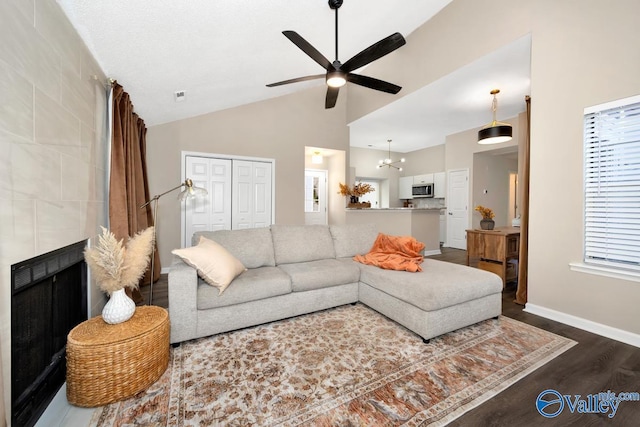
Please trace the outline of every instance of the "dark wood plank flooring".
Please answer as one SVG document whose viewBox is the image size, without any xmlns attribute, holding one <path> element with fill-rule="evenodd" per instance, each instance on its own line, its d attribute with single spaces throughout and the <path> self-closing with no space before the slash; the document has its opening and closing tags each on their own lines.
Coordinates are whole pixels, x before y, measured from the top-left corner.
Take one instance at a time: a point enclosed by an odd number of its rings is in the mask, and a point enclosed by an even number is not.
<svg viewBox="0 0 640 427">
<path fill-rule="evenodd" d="M 621 426 L 640 426 L 640 402 L 621 402 L 613 420 L 602 414 L 587 414 L 571 413 L 567 406 L 557 418 L 546 419 L 536 411 L 536 398 L 543 390 L 552 389 L 564 394 L 581 395 L 585 400 L 587 395 L 602 392 L 640 392 L 640 349 L 632 346 L 524 312 L 523 307 L 514 303 L 516 285 L 508 284 L 503 294 L 503 315 L 577 341 L 577 345 L 514 384 L 491 399 L 448 424 L 452 426 Z M 162 275 L 153 288 L 153 304 L 168 308 L 167 275 Z M 466 251 L 442 247 L 442 255 L 432 256 L 428 258 L 466 265 Z M 144 302 L 148 301 L 149 286 L 142 288 Z"/>
</svg>

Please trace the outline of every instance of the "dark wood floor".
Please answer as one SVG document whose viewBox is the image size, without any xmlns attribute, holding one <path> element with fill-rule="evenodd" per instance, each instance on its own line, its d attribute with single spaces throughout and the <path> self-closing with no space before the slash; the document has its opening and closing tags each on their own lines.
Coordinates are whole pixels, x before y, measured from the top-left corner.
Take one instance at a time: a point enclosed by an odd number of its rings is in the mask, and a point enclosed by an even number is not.
<svg viewBox="0 0 640 427">
<path fill-rule="evenodd" d="M 632 346 L 524 312 L 523 307 L 514 303 L 516 284 L 508 284 L 503 294 L 503 315 L 574 340 L 578 344 L 478 407 L 452 422 L 451 426 L 631 426 L 640 426 L 640 402 L 621 402 L 614 419 L 608 419 L 606 415 L 571 413 L 567 406 L 557 418 L 546 419 L 536 411 L 536 397 L 545 390 L 552 389 L 564 394 L 581 395 L 585 400 L 587 395 L 603 392 L 640 392 L 640 349 Z M 153 304 L 168 308 L 167 276 L 163 275 L 153 288 Z M 428 258 L 466 265 L 466 251 L 443 247 L 442 254 Z M 148 301 L 149 286 L 142 289 L 144 301 Z"/>
</svg>

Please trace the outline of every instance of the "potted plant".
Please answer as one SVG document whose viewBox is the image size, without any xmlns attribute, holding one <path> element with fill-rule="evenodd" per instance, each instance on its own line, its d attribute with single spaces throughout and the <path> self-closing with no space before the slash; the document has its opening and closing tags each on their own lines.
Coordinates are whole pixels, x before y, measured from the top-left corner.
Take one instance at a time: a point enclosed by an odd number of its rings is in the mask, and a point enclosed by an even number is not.
<svg viewBox="0 0 640 427">
<path fill-rule="evenodd" d="M 359 197 L 376 190 L 369 184 L 360 182 L 351 187 L 346 184 L 339 183 L 340 189 L 339 194 L 350 197 L 350 200 L 348 204 L 348 208 L 370 208 L 371 206 L 370 202 L 359 203 Z"/>
<path fill-rule="evenodd" d="M 139 281 L 146 271 L 154 243 L 154 236 L 153 227 L 149 227 L 128 239 L 127 243 L 123 246 L 123 240 L 117 240 L 114 234 L 102 226 L 102 231 L 95 246 L 85 248 L 84 257 L 100 289 L 111 297 L 103 309 L 102 316 L 104 321 L 111 324 L 121 323 L 132 317 L 135 312 L 135 303 L 125 293 L 125 288 L 136 289 Z"/>
<path fill-rule="evenodd" d="M 482 218 L 480 225 L 481 229 L 486 230 L 494 230 L 495 223 L 493 219 L 495 216 L 494 212 L 489 208 L 484 207 L 479 205 L 474 209 L 481 214 Z"/>
</svg>

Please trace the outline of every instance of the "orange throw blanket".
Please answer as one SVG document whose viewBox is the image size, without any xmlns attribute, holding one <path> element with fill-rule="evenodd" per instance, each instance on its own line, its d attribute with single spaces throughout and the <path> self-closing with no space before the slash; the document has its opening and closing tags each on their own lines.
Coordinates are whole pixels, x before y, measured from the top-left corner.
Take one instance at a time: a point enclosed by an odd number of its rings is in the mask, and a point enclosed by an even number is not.
<svg viewBox="0 0 640 427">
<path fill-rule="evenodd" d="M 409 236 L 393 236 L 379 233 L 375 242 L 368 254 L 364 255 L 356 255 L 353 259 L 358 262 L 365 264 L 377 266 L 381 268 L 386 269 L 414 272 L 419 272 L 423 270 L 420 265 L 423 261 L 423 257 L 420 253 L 424 248 L 424 244 Z"/>
</svg>

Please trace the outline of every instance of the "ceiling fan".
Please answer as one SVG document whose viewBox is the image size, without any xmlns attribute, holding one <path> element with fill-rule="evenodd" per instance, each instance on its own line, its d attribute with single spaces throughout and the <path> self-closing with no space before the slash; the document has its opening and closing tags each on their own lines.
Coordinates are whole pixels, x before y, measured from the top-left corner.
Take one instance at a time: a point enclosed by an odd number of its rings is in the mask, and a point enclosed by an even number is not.
<svg viewBox="0 0 640 427">
<path fill-rule="evenodd" d="M 265 85 L 271 87 L 321 78 L 325 77 L 328 88 L 325 101 L 325 108 L 329 109 L 335 106 L 340 88 L 349 82 L 372 89 L 392 94 L 396 94 L 400 91 L 401 87 L 385 81 L 362 75 L 352 73 L 352 71 L 362 67 L 386 55 L 403 46 L 406 42 L 403 36 L 397 32 L 383 39 L 363 50 L 343 64 L 338 59 L 338 11 L 344 0 L 328 0 L 329 7 L 335 11 L 335 45 L 336 57 L 335 61 L 331 62 L 301 36 L 293 31 L 282 31 L 285 36 L 305 53 L 326 70 L 326 74 L 320 74 L 296 78 Z"/>
</svg>

